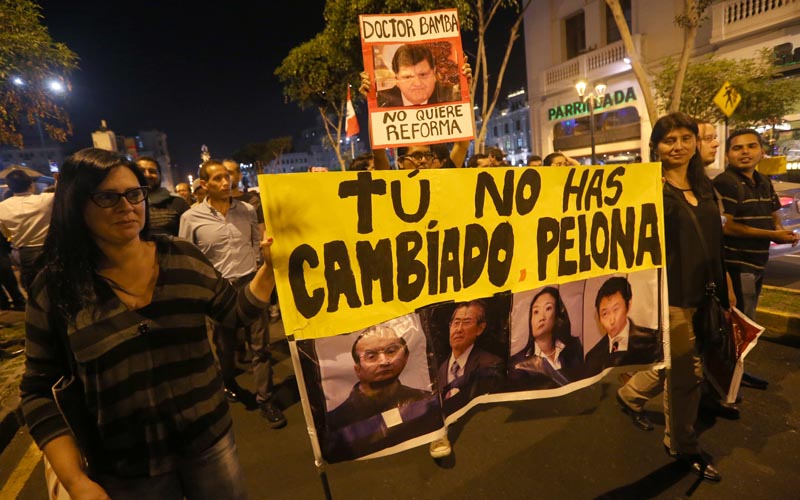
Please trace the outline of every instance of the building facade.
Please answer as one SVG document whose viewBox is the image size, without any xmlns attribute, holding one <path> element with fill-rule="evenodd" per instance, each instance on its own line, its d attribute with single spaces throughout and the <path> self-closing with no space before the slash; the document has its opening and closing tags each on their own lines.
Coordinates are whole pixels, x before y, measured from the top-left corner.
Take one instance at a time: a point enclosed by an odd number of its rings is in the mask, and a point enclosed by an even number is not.
<svg viewBox="0 0 800 500">
<path fill-rule="evenodd" d="M 496 147 L 506 153 L 506 160 L 510 165 L 517 166 L 527 165 L 527 157 L 532 154 L 539 154 L 531 148 L 530 141 L 531 136 L 530 117 L 530 110 L 527 93 L 523 88 L 509 94 L 504 101 L 498 105 L 489 120 L 485 141 L 485 148 Z M 480 128 L 481 124 L 479 119 L 476 119 L 476 133 Z"/>
<path fill-rule="evenodd" d="M 652 128 L 639 85 L 630 66 L 620 35 L 610 11 L 603 0 L 535 0 L 526 12 L 524 21 L 527 73 L 533 150 L 546 154 L 560 150 L 586 164 L 590 163 L 591 133 L 588 104 L 594 100 L 595 117 L 594 132 L 598 162 L 624 163 L 650 159 L 648 140 Z M 713 4 L 707 12 L 709 16 L 699 28 L 693 57 L 713 54 L 724 58 L 752 58 L 764 47 L 772 48 L 784 44 L 800 48 L 800 0 L 724 0 Z M 683 31 L 673 21 L 682 11 L 684 2 L 659 2 L 652 0 L 619 0 L 631 32 L 635 48 L 648 73 L 654 74 L 667 57 L 679 57 L 683 44 Z M 574 86 L 579 79 L 587 80 L 590 91 L 600 81 L 606 85 L 604 97 L 583 102 Z M 790 127 L 781 140 L 787 143 L 800 127 L 799 116 L 787 116 Z M 799 53 L 791 49 L 792 58 Z"/>
</svg>

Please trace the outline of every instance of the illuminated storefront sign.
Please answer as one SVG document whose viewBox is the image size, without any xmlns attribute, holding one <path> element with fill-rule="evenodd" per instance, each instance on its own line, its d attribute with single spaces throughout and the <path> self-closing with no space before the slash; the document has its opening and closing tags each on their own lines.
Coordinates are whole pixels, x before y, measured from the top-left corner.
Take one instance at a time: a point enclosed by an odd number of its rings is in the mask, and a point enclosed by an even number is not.
<svg viewBox="0 0 800 500">
<path fill-rule="evenodd" d="M 548 120 L 557 120 L 589 114 L 589 101 L 586 102 L 576 101 L 575 102 L 548 109 Z M 637 100 L 637 98 L 633 87 L 628 87 L 626 91 L 621 90 L 617 90 L 612 93 L 607 93 L 602 98 L 595 100 L 595 111 L 601 110 L 609 107 L 623 104 Z"/>
</svg>

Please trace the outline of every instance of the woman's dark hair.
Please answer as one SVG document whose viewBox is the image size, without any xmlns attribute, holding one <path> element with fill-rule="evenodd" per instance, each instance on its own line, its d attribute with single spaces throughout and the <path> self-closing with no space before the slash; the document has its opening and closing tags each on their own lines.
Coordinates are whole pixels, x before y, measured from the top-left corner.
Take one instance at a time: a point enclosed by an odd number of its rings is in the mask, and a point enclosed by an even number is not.
<svg viewBox="0 0 800 500">
<path fill-rule="evenodd" d="M 543 162 L 543 166 L 552 166 L 552 165 L 556 158 L 565 156 L 562 153 L 558 152 L 548 154 L 544 159 Z"/>
<path fill-rule="evenodd" d="M 90 199 L 90 195 L 115 167 L 127 167 L 136 177 L 140 185 L 145 186 L 146 180 L 136 164 L 119 154 L 96 148 L 85 148 L 68 157 L 62 166 L 54 197 L 51 222 L 44 246 L 46 288 L 51 304 L 58 307 L 63 316 L 71 320 L 79 310 L 95 301 L 94 274 L 101 254 L 88 230 L 84 218 L 84 210 Z M 145 199 L 145 223 L 140 235 L 144 240 L 149 228 L 149 208 Z"/>
<path fill-rule="evenodd" d="M 529 309 L 528 327 L 529 329 L 529 346 L 533 346 L 533 333 L 531 325 L 533 305 L 541 295 L 548 294 L 554 298 L 556 302 L 554 324 L 552 334 L 553 346 L 555 346 L 555 341 L 558 340 L 568 346 L 571 339 L 571 323 L 565 306 L 562 301 L 558 290 L 554 287 L 545 287 L 534 296 L 530 304 Z"/>
<path fill-rule="evenodd" d="M 656 122 L 651 133 L 650 139 L 651 159 L 657 161 L 654 155 L 658 144 L 663 140 L 665 136 L 674 130 L 680 128 L 684 128 L 691 131 L 696 137 L 699 143 L 699 131 L 698 122 L 686 113 L 676 112 L 661 117 Z M 687 171 L 687 175 L 690 186 L 694 189 L 695 193 L 698 197 L 710 196 L 709 191 L 714 192 L 710 187 L 710 181 L 706 176 L 704 167 L 698 148 L 690 160 Z"/>
</svg>

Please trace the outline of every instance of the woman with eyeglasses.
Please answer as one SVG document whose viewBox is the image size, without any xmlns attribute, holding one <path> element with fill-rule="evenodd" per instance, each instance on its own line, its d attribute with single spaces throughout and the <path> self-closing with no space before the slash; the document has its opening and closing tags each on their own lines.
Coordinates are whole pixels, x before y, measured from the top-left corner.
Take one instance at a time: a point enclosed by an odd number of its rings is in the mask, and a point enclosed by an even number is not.
<svg viewBox="0 0 800 500">
<path fill-rule="evenodd" d="M 147 238 L 147 190 L 145 179 L 134 163 L 115 153 L 91 148 L 79 151 L 64 162 L 54 200 L 53 217 L 45 245 L 45 265 L 32 286 L 26 318 L 26 369 L 21 386 L 23 412 L 30 431 L 72 499 L 158 499 L 246 498 L 228 406 L 206 334 L 205 316 L 235 327 L 252 321 L 266 308 L 274 283 L 267 240 L 263 245 L 265 262 L 249 286 L 237 293 L 193 244 L 169 237 Z M 81 451 L 55 401 L 50 388 L 71 371 L 83 385 L 82 400 L 93 440 Z M 87 472 L 81 452 L 93 458 Z"/>
</svg>

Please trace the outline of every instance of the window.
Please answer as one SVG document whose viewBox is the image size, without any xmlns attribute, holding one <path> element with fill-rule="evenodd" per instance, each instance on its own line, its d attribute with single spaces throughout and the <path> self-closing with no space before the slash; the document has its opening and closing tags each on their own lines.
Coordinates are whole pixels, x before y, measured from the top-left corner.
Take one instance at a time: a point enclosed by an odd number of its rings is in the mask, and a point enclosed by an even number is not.
<svg viewBox="0 0 800 500">
<path fill-rule="evenodd" d="M 608 45 L 615 42 L 621 40 L 621 35 L 617 26 L 611 9 L 606 5 L 605 9 L 606 19 L 606 41 Z M 629 31 L 631 31 L 631 0 L 619 0 L 619 3 L 627 24 Z"/>
<path fill-rule="evenodd" d="M 515 123 L 515 127 L 516 131 L 520 131 L 521 129 L 521 125 L 519 120 L 516 120 Z"/>
<path fill-rule="evenodd" d="M 582 11 L 565 19 L 565 25 L 566 47 L 567 59 L 571 59 L 586 51 L 585 19 L 584 12 Z"/>
<path fill-rule="evenodd" d="M 496 137 L 498 135 L 497 128 L 495 125 L 493 128 L 493 135 Z"/>
<path fill-rule="evenodd" d="M 508 123 L 505 123 L 504 126 L 504 133 L 507 134 L 509 133 L 509 127 Z"/>
</svg>

